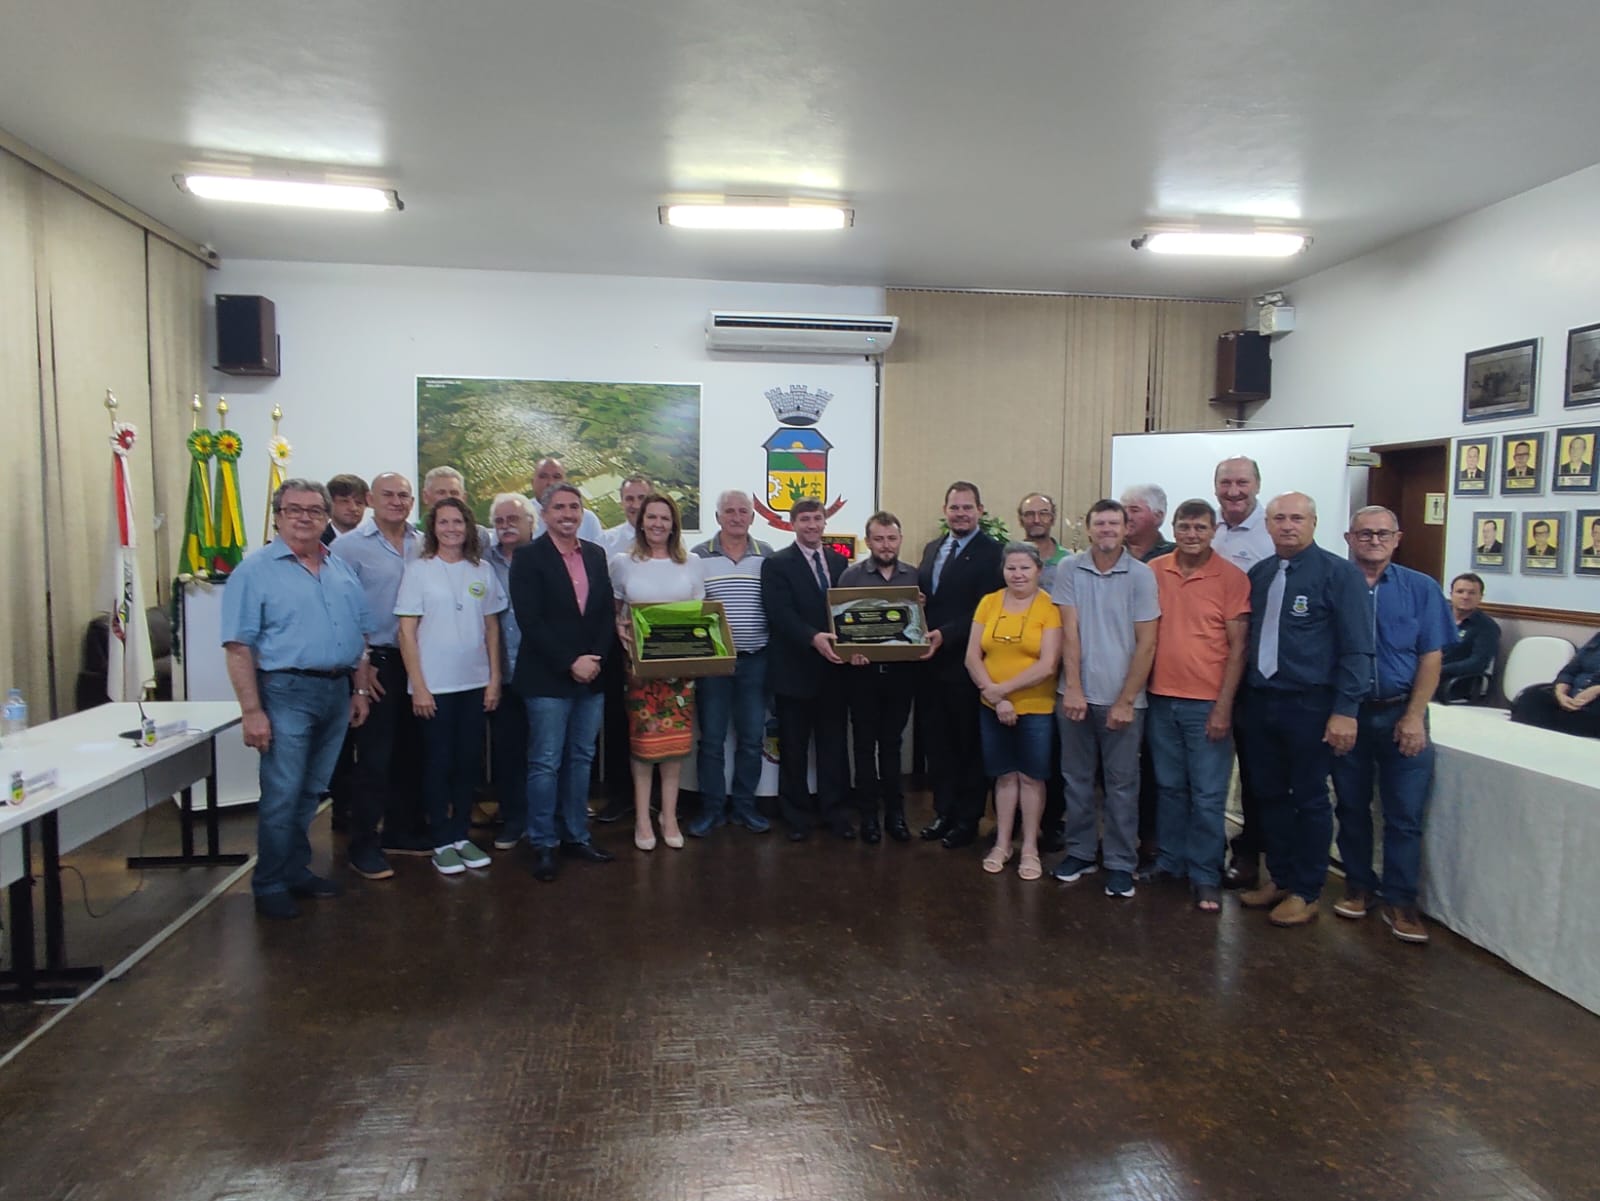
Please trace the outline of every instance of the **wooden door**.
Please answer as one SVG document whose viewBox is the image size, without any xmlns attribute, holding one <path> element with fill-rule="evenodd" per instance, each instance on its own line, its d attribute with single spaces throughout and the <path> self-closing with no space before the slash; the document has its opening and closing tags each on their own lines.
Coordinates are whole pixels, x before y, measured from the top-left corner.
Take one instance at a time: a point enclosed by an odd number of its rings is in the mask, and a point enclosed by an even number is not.
<svg viewBox="0 0 1600 1201">
<path fill-rule="evenodd" d="M 1450 477 L 1449 442 L 1373 448 L 1382 455 L 1382 466 L 1369 471 L 1367 503 L 1385 506 L 1397 514 L 1403 537 L 1393 561 L 1443 582 L 1445 555 L 1444 509 L 1434 502 L 1437 524 L 1429 524 L 1430 495 L 1444 498 L 1443 506 L 1448 507 Z"/>
</svg>

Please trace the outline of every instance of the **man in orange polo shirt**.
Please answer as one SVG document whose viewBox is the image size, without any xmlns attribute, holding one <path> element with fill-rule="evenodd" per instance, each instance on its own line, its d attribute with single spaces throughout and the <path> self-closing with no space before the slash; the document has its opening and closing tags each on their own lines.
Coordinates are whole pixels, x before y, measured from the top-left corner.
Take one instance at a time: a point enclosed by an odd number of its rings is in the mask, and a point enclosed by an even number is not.
<svg viewBox="0 0 1600 1201">
<path fill-rule="evenodd" d="M 1249 577 L 1211 549 L 1217 518 L 1210 503 L 1198 499 L 1182 502 L 1173 518 L 1173 535 L 1178 549 L 1149 563 L 1156 578 L 1161 610 L 1155 659 L 1150 679 L 1147 733 L 1158 785 L 1158 858 L 1153 876 L 1188 881 L 1198 909 L 1209 913 L 1220 910 L 1220 883 L 1225 851 L 1225 807 L 1232 770 L 1231 714 L 1245 664 L 1250 605 Z"/>
</svg>

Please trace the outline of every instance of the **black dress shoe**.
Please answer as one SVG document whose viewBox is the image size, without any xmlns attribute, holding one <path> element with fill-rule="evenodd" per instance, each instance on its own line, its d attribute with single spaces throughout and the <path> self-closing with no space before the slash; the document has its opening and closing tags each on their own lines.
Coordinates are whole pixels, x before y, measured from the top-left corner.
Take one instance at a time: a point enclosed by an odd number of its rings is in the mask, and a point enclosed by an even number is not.
<svg viewBox="0 0 1600 1201">
<path fill-rule="evenodd" d="M 920 831 L 920 839 L 931 841 L 944 838 L 957 824 L 954 820 L 942 815 L 937 815 L 931 822 Z"/>
<path fill-rule="evenodd" d="M 311 874 L 307 879 L 298 884 L 289 886 L 288 892 L 292 897 L 310 899 L 329 899 L 339 897 L 343 891 L 340 885 L 330 879 Z"/>
<path fill-rule="evenodd" d="M 805 841 L 809 838 L 810 830 L 801 828 L 791 828 L 788 832 L 788 841 L 797 843 Z"/>
<path fill-rule="evenodd" d="M 890 838 L 897 842 L 904 843 L 911 839 L 911 833 L 903 815 L 894 815 L 887 818 L 885 822 L 885 828 Z"/>
<path fill-rule="evenodd" d="M 255 910 L 258 916 L 274 920 L 291 920 L 299 916 L 300 911 L 293 898 L 286 892 L 276 892 L 259 896 L 254 899 Z"/>
<path fill-rule="evenodd" d="M 948 831 L 940 841 L 942 846 L 947 849 L 956 849 L 971 845 L 977 840 L 977 828 L 975 823 L 965 822 L 951 824 Z"/>
<path fill-rule="evenodd" d="M 849 822 L 842 822 L 830 826 L 830 833 L 835 837 L 845 841 L 854 841 L 858 835 L 855 829 Z"/>
<path fill-rule="evenodd" d="M 615 856 L 611 853 L 587 843 L 580 843 L 562 842 L 561 851 L 566 857 L 579 859 L 586 862 L 600 864 L 614 861 Z"/>
<path fill-rule="evenodd" d="M 880 825 L 875 821 L 869 821 L 864 822 L 860 830 L 860 838 L 866 845 L 878 845 L 882 839 L 882 831 Z"/>
<path fill-rule="evenodd" d="M 593 820 L 607 824 L 613 823 L 620 820 L 624 817 L 632 817 L 634 809 L 630 799 L 628 802 L 614 801 L 610 802 L 597 813 L 593 814 Z"/>
<path fill-rule="evenodd" d="M 559 867 L 555 847 L 535 847 L 533 851 L 533 857 L 530 871 L 534 879 L 543 882 L 552 882 L 557 878 Z"/>
</svg>

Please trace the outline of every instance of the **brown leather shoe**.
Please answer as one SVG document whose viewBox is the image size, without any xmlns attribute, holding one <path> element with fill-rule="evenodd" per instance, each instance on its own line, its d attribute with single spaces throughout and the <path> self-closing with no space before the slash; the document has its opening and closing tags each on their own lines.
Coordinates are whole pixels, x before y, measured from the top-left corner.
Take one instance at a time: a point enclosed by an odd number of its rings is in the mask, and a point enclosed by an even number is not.
<svg viewBox="0 0 1600 1201">
<path fill-rule="evenodd" d="M 1240 904 L 1247 908 L 1258 909 L 1273 908 L 1289 895 L 1288 891 L 1279 887 L 1269 879 L 1257 888 L 1239 893 Z"/>
<path fill-rule="evenodd" d="M 1283 927 L 1294 927 L 1308 924 L 1317 918 L 1319 904 L 1315 901 L 1308 901 L 1297 895 L 1291 894 L 1279 903 L 1269 914 L 1269 920 L 1273 925 Z"/>
<path fill-rule="evenodd" d="M 1430 936 L 1417 910 L 1410 906 L 1385 906 L 1382 911 L 1383 918 L 1395 937 L 1408 943 L 1425 944 L 1429 942 Z"/>
<path fill-rule="evenodd" d="M 1333 905 L 1333 912 L 1340 917 L 1355 920 L 1365 917 L 1372 907 L 1373 897 L 1361 890 L 1347 890 L 1343 897 Z"/>
</svg>

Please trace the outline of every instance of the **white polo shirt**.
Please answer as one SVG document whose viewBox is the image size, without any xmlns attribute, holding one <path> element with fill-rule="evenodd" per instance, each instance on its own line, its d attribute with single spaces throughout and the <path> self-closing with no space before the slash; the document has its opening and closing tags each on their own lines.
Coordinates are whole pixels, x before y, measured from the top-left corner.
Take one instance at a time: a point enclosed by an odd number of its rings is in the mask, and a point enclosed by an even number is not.
<svg viewBox="0 0 1600 1201">
<path fill-rule="evenodd" d="M 1276 555 L 1275 547 L 1265 523 L 1265 509 L 1258 499 L 1251 513 L 1237 525 L 1229 526 L 1220 520 L 1212 542 L 1212 549 L 1241 570 L 1247 572 L 1254 564 Z"/>
<path fill-rule="evenodd" d="M 417 633 L 423 677 L 430 693 L 444 694 L 486 687 L 491 678 L 484 617 L 505 611 L 508 599 L 491 564 L 486 560 L 475 564 L 464 559 L 454 563 L 435 557 L 418 559 L 406 566 L 395 605 L 395 617 L 419 617 Z M 502 679 L 508 669 L 502 664 Z"/>
</svg>

